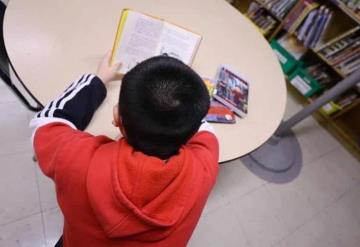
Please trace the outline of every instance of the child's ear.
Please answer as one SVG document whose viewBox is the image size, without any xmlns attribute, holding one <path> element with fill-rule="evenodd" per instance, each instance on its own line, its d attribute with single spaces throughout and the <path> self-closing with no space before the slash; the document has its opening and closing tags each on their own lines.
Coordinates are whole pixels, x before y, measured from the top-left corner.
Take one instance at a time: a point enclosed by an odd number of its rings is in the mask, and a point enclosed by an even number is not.
<svg viewBox="0 0 360 247">
<path fill-rule="evenodd" d="M 124 128 L 122 124 L 121 118 L 119 114 L 118 107 L 118 105 L 115 105 L 113 108 L 113 119 L 112 123 L 114 126 L 119 128 L 121 133 L 125 138 L 126 136 L 126 134 Z"/>
<path fill-rule="evenodd" d="M 120 127 L 120 118 L 118 109 L 118 105 L 116 105 L 118 104 L 114 105 L 113 110 L 113 119 L 112 124 L 116 127 Z"/>
</svg>

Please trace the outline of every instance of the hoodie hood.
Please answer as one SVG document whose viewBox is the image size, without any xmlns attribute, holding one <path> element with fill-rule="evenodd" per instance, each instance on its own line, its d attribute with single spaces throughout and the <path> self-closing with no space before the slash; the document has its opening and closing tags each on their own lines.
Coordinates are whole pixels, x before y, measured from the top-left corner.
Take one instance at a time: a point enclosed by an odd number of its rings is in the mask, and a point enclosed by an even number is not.
<svg viewBox="0 0 360 247">
<path fill-rule="evenodd" d="M 196 171 L 193 167 L 193 161 L 188 149 L 181 148 L 178 155 L 172 157 L 166 162 L 158 158 L 135 151 L 123 138 L 116 142 L 110 143 L 99 148 L 90 165 L 87 178 L 87 189 L 89 201 L 94 213 L 107 237 L 112 238 L 135 238 L 144 241 L 156 241 L 168 236 L 189 212 L 195 203 L 199 191 L 200 181 L 193 179 Z M 118 145 L 115 149 L 113 145 Z"/>
</svg>

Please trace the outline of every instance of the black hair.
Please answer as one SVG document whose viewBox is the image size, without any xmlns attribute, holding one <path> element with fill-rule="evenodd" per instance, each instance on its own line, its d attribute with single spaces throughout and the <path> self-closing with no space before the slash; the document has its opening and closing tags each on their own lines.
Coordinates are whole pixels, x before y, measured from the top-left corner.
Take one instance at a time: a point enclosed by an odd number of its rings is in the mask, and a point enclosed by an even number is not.
<svg viewBox="0 0 360 247">
<path fill-rule="evenodd" d="M 189 140 L 197 131 L 201 123 L 209 108 L 210 101 L 208 92 L 205 85 L 199 75 L 188 66 L 179 60 L 165 56 L 158 56 L 146 60 L 140 63 L 123 76 L 119 99 L 119 113 L 128 143 L 138 150 L 148 155 L 155 156 L 165 160 L 178 152 L 179 148 Z"/>
</svg>

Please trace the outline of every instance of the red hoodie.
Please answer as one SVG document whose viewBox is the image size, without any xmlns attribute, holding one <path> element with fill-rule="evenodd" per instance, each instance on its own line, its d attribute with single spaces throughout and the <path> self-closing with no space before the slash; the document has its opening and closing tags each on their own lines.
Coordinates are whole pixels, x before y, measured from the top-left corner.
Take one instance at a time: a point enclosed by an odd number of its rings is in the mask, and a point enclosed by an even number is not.
<svg viewBox="0 0 360 247">
<path fill-rule="evenodd" d="M 53 179 L 56 185 L 57 199 L 64 216 L 63 245 L 67 247 L 140 246 L 186 246 L 197 223 L 211 189 L 215 182 L 218 171 L 218 143 L 214 134 L 208 131 L 200 131 L 181 147 L 178 154 L 165 161 L 134 150 L 124 138 L 115 141 L 104 136 L 94 136 L 82 131 L 90 120 L 95 110 L 106 96 L 106 89 L 100 80 L 94 75 L 84 75 L 67 88 L 64 93 L 44 107 L 44 109 L 35 116 L 30 125 L 35 128 L 33 143 L 39 165 L 45 175 Z M 204 123 L 201 128 L 206 127 L 207 123 Z"/>
<path fill-rule="evenodd" d="M 61 123 L 42 126 L 36 133 L 34 144 L 40 167 L 44 173 L 55 181 L 57 198 L 65 219 L 63 241 L 65 247 L 80 246 L 94 247 L 109 246 L 185 246 L 189 239 L 197 223 L 210 191 L 214 184 L 218 170 L 218 144 L 214 135 L 206 131 L 199 132 L 185 145 L 181 148 L 179 154 L 172 157 L 166 162 L 155 157 L 147 156 L 140 152 L 135 151 L 123 138 L 117 142 L 102 136 L 94 137 L 89 134 L 75 130 Z"/>
</svg>

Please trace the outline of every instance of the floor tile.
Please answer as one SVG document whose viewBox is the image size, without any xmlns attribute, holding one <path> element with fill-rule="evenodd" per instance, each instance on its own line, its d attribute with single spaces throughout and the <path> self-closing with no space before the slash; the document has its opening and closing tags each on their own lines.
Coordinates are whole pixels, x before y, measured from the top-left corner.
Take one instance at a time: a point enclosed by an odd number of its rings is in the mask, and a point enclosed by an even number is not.
<svg viewBox="0 0 360 247">
<path fill-rule="evenodd" d="M 339 142 L 333 137 L 323 128 L 320 126 L 312 116 L 310 116 L 292 128 L 298 139 L 302 151 L 303 161 L 304 166 L 319 157 L 326 154 L 331 151 L 340 146 Z"/>
<path fill-rule="evenodd" d="M 319 212 L 335 201 L 345 193 L 355 186 L 360 180 L 360 165 L 343 147 L 339 147 L 332 152 L 309 164 L 304 169 L 297 179 L 288 184 L 267 184 L 273 201 L 277 205 L 281 215 L 282 220 L 284 221 L 291 232 L 310 219 Z"/>
<path fill-rule="evenodd" d="M 17 102 L 12 103 L 0 104 L 0 112 L 2 113 L 0 116 L 0 136 L 1 134 L 0 143 L 1 148 L 0 151 L 0 155 L 5 154 L 11 154 L 26 151 L 31 151 L 32 149 L 30 141 L 31 133 L 29 126 L 28 128 L 29 123 L 27 115 L 27 110 L 21 105 Z"/>
<path fill-rule="evenodd" d="M 330 204 L 357 184 L 360 179 L 360 165 L 344 148 L 340 147 L 330 153 L 312 162 L 308 166 L 304 167 L 302 177 L 301 175 L 298 190 L 302 190 L 309 195 L 310 202 L 317 210 L 321 210 Z"/>
<path fill-rule="evenodd" d="M 26 152 L 27 153 L 22 153 L 10 155 L 1 155 L 0 158 L 1 169 L 0 178 L 0 225 L 40 212 L 39 194 L 36 181 L 35 170 L 32 158 L 32 153 Z"/>
<path fill-rule="evenodd" d="M 220 175 L 222 172 L 222 168 L 220 168 L 219 173 L 219 175 L 216 183 L 212 190 L 206 203 L 205 207 L 203 211 L 203 214 L 207 214 L 216 209 L 225 205 L 228 205 L 229 203 L 230 202 L 226 199 L 224 197 L 221 192 L 220 185 L 219 186 Z"/>
<path fill-rule="evenodd" d="M 58 205 L 56 197 L 55 185 L 53 181 L 49 178 L 44 175 L 40 169 L 37 162 L 36 164 L 35 162 L 36 176 L 38 182 L 40 197 L 41 209 L 43 210 L 47 210 L 52 209 L 58 207 Z"/>
<path fill-rule="evenodd" d="M 311 221 L 301 227 L 295 232 L 278 243 L 272 246 L 277 247 L 341 247 L 339 241 L 329 228 L 329 224 L 331 223 L 325 214 L 320 214 Z"/>
<path fill-rule="evenodd" d="M 265 184 L 256 190 L 239 198 L 232 200 L 230 204 L 235 212 L 235 216 L 238 218 L 247 238 L 249 239 L 251 246 L 258 247 L 266 247 L 271 246 L 282 239 L 289 233 L 286 225 L 278 211 L 278 205 L 272 200 L 269 189 Z"/>
<path fill-rule="evenodd" d="M 331 205 L 322 211 L 311 220 L 300 227 L 294 232 L 274 246 L 281 247 L 305 247 L 358 247 L 360 243 L 360 183 L 358 185 L 346 193 Z"/>
<path fill-rule="evenodd" d="M 14 93 L 11 90 L 5 83 L 0 80 L 0 104 L 9 103 L 19 102 L 18 101 L 18 100 Z"/>
<path fill-rule="evenodd" d="M 36 214 L 34 215 L 4 226 L 0 226 L 0 246 L 7 247 L 41 247 L 45 245 L 45 241 L 42 222 L 41 218 L 41 214 Z"/>
<path fill-rule="evenodd" d="M 249 171 L 243 164 L 239 159 L 233 161 L 221 164 L 220 173 L 218 179 L 219 192 L 225 197 L 225 199 L 229 201 L 236 198 L 246 194 L 253 190 L 260 187 L 261 185 L 265 184 L 265 181 L 256 176 Z"/>
<path fill-rule="evenodd" d="M 355 188 L 347 193 L 332 205 L 324 210 L 324 213 L 330 222 L 329 227 L 330 232 L 335 236 L 342 247 L 359 247 L 360 239 L 360 184 Z"/>
<path fill-rule="evenodd" d="M 249 247 L 249 244 L 245 235 L 239 223 L 235 217 L 232 208 L 228 205 L 227 205 L 213 211 L 206 215 L 202 216 L 198 224 L 188 245 L 190 247 L 217 247 L 221 246 L 232 247 Z"/>
<path fill-rule="evenodd" d="M 283 184 L 267 184 L 268 189 L 271 197 L 271 203 L 275 206 L 282 220 L 287 227 L 288 232 L 293 232 L 297 228 L 302 225 L 313 217 L 318 211 L 312 204 L 309 196 L 306 192 L 301 185 L 302 179 L 297 179 L 291 183 Z"/>
<path fill-rule="evenodd" d="M 59 239 L 62 234 L 63 228 L 63 216 L 59 208 L 54 208 L 56 209 L 48 210 L 43 212 L 44 224 L 46 242 L 46 246 L 49 247 L 53 247 L 55 244 Z"/>
</svg>

